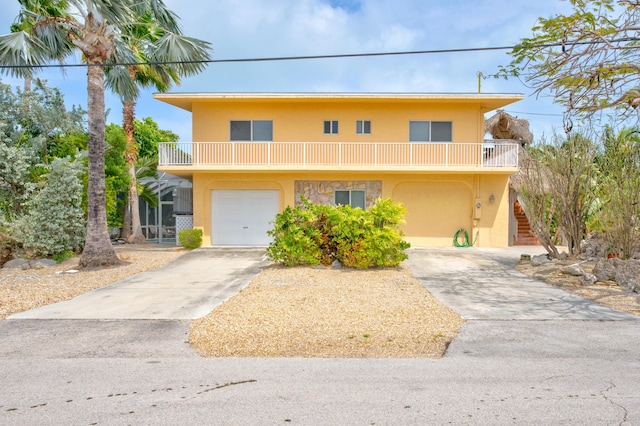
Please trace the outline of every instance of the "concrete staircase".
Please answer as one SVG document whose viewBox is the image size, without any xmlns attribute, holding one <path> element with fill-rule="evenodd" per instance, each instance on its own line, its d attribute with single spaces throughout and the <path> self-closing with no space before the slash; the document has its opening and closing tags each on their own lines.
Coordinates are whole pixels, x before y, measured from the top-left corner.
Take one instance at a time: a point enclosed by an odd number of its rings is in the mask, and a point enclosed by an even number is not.
<svg viewBox="0 0 640 426">
<path fill-rule="evenodd" d="M 531 231 L 531 227 L 522 207 L 517 199 L 514 203 L 514 214 L 517 221 L 517 235 L 515 245 L 538 245 L 540 244 Z"/>
</svg>

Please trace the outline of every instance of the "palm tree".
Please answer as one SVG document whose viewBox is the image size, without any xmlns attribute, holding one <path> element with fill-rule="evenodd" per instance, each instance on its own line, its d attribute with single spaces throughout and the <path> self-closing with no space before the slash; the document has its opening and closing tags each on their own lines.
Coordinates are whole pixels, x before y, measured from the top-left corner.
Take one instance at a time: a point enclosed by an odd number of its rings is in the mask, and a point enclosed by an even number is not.
<svg viewBox="0 0 640 426">
<path fill-rule="evenodd" d="M 21 13 L 14 23 L 11 26 L 11 31 L 14 32 L 26 31 L 31 32 L 36 23 L 34 16 L 42 15 L 51 16 L 62 18 L 65 14 L 68 7 L 66 0 L 18 0 L 25 10 L 32 13 Z M 24 77 L 24 91 L 28 93 L 31 89 L 32 75 L 28 75 Z"/>
<path fill-rule="evenodd" d="M 136 102 L 139 95 L 138 87 L 153 87 L 162 92 L 167 91 L 172 83 L 180 84 L 180 77 L 199 73 L 205 68 L 204 61 L 210 59 L 208 42 L 183 36 L 175 21 L 170 29 L 172 41 L 168 42 L 168 28 L 162 28 L 154 18 L 151 10 L 147 10 L 144 14 L 137 16 L 135 22 L 123 29 L 121 40 L 126 44 L 125 54 L 133 54 L 133 58 L 121 58 L 137 64 L 126 67 L 106 68 L 107 85 L 120 95 L 123 105 L 123 126 L 127 139 L 127 146 L 124 154 L 130 179 L 128 195 L 128 207 L 125 211 L 122 237 L 129 243 L 144 243 L 146 240 L 142 232 L 139 211 L 136 173 L 137 151 L 134 128 Z M 137 86 L 130 87 L 131 79 Z"/>
<path fill-rule="evenodd" d="M 103 68 L 114 61 L 117 52 L 119 58 L 132 57 L 122 39 L 123 30 L 133 22 L 135 17 L 150 12 L 160 28 L 166 29 L 166 34 L 158 43 L 158 47 L 175 42 L 176 17 L 164 4 L 162 0 L 69 0 L 55 4 L 63 6 L 65 12 L 60 16 L 51 13 L 45 8 L 35 8 L 29 9 L 25 6 L 30 0 L 19 0 L 22 6 L 20 16 L 34 22 L 31 28 L 0 36 L 0 64 L 11 67 L 2 70 L 16 77 L 30 76 L 36 68 L 53 60 L 62 61 L 80 50 L 87 65 L 88 124 L 89 140 L 88 183 L 88 210 L 86 240 L 80 263 L 84 267 L 119 264 L 120 262 L 110 241 L 106 218 L 106 201 L 104 171 L 105 102 L 104 98 L 105 80 Z M 157 59 L 152 55 L 151 60 Z"/>
</svg>

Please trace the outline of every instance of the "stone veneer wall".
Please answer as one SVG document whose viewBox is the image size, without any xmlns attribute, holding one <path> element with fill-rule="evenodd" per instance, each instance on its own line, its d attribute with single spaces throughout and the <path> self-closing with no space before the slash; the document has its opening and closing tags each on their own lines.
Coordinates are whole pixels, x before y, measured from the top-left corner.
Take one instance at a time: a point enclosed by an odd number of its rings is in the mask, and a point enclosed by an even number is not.
<svg viewBox="0 0 640 426">
<path fill-rule="evenodd" d="M 300 196 L 302 195 L 310 201 L 317 204 L 334 204 L 334 190 L 364 190 L 366 199 L 365 203 L 367 208 L 373 205 L 378 198 L 382 196 L 382 181 L 327 181 L 305 180 L 303 181 L 295 181 L 294 186 L 296 205 L 300 204 Z"/>
</svg>

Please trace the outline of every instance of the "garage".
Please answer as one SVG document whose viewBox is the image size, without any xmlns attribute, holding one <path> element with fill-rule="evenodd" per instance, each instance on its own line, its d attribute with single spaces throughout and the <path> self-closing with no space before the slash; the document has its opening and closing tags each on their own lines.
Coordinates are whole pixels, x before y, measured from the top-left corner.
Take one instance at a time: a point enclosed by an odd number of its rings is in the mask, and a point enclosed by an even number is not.
<svg viewBox="0 0 640 426">
<path fill-rule="evenodd" d="M 211 198 L 212 226 L 212 245 L 267 246 L 271 240 L 267 233 L 272 227 L 272 223 L 279 212 L 279 201 L 280 195 L 278 190 L 213 190 Z"/>
</svg>

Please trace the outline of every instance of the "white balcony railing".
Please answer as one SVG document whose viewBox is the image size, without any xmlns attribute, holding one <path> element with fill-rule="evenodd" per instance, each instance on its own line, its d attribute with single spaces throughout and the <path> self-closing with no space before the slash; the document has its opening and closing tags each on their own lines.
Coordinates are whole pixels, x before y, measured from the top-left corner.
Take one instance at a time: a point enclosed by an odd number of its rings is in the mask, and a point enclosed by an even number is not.
<svg viewBox="0 0 640 426">
<path fill-rule="evenodd" d="M 318 167 L 415 167 L 517 167 L 519 145 L 515 143 L 492 142 L 478 143 L 367 143 L 283 142 L 179 142 L 177 143 L 159 143 L 159 166 L 217 166 L 222 167 L 273 166 L 313 168 Z"/>
</svg>

